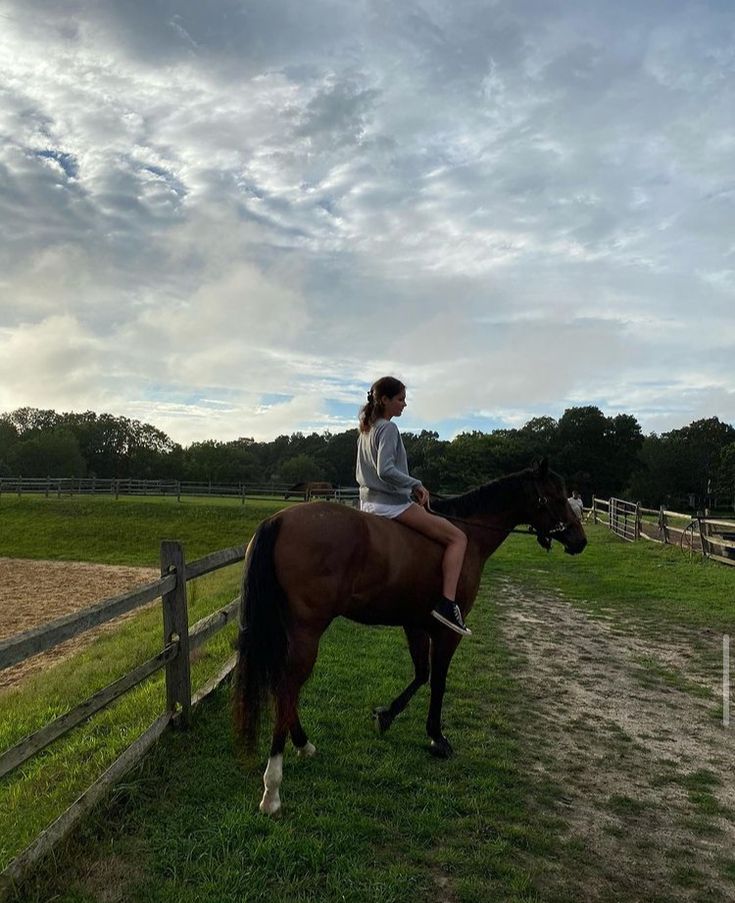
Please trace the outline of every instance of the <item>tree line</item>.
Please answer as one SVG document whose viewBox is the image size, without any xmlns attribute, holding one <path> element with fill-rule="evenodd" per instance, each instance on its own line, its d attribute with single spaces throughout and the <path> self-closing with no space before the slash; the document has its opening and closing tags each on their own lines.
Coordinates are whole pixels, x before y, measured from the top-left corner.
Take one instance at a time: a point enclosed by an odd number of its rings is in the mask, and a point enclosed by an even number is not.
<svg viewBox="0 0 735 903">
<path fill-rule="evenodd" d="M 698 420 L 680 429 L 645 436 L 635 417 L 626 413 L 610 417 L 593 405 L 568 408 L 559 419 L 536 416 L 520 428 L 463 432 L 451 440 L 441 440 L 436 431 L 402 432 L 412 473 L 434 491 L 455 494 L 526 466 L 543 455 L 549 457 L 554 469 L 565 476 L 569 489 L 578 488 L 588 505 L 593 494 L 602 497 L 618 495 L 639 500 L 645 505 L 674 507 L 735 506 L 735 428 L 716 417 Z M 257 484 L 293 483 L 305 480 L 329 480 L 335 485 L 354 486 L 356 431 L 282 435 L 266 443 L 243 437 L 229 442 L 206 440 L 183 447 L 151 424 L 103 413 L 68 413 L 25 407 L 0 415 L 0 476 L 129 478 Z"/>
</svg>

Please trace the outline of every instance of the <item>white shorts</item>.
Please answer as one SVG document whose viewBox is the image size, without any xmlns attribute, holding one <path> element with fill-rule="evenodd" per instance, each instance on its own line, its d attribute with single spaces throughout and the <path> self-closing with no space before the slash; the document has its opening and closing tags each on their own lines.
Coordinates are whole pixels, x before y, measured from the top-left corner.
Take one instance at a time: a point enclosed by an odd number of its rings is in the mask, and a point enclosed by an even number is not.
<svg viewBox="0 0 735 903">
<path fill-rule="evenodd" d="M 395 505 L 365 501 L 360 501 L 360 511 L 374 514 L 391 519 L 399 516 L 411 507 L 412 501 Z"/>
</svg>

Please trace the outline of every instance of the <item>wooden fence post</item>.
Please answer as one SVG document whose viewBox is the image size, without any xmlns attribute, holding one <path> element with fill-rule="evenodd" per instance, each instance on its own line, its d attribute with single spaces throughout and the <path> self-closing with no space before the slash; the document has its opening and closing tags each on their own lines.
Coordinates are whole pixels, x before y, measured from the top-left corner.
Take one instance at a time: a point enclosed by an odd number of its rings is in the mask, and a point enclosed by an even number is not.
<svg viewBox="0 0 735 903">
<path fill-rule="evenodd" d="M 171 573 L 176 573 L 176 585 L 172 591 L 163 595 L 164 645 L 178 640 L 179 645 L 178 654 L 166 664 L 166 680 L 167 708 L 173 714 L 179 713 L 178 724 L 185 729 L 189 726 L 191 710 L 191 684 L 189 646 L 189 636 L 184 551 L 180 542 L 163 540 L 161 544 L 161 575 L 165 576 Z"/>
<path fill-rule="evenodd" d="M 635 529 L 634 534 L 636 542 L 640 539 L 641 531 L 641 503 L 636 501 L 635 518 Z"/>
<path fill-rule="evenodd" d="M 707 515 L 707 509 L 705 509 L 704 516 L 698 511 L 697 519 L 699 524 L 700 538 L 702 549 L 703 557 L 708 558 L 710 551 L 708 539 L 710 534 L 710 528 L 706 519 Z"/>
<path fill-rule="evenodd" d="M 597 515 L 596 498 L 593 494 L 592 499 L 592 520 L 593 524 L 597 524 Z"/>
</svg>

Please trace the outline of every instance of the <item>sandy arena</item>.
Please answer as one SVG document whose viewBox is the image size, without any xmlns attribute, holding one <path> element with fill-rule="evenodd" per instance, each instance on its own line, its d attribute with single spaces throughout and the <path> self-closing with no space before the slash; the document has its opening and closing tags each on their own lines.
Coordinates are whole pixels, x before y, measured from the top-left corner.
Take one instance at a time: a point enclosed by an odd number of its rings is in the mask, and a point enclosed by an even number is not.
<svg viewBox="0 0 735 903">
<path fill-rule="evenodd" d="M 160 572 L 151 568 L 103 565 L 83 562 L 69 562 L 0 558 L 0 640 L 28 630 L 67 614 L 156 579 Z M 47 652 L 0 672 L 0 690 L 16 685 L 28 675 L 81 649 L 102 631 L 117 628 L 121 618 L 76 637 Z"/>
</svg>

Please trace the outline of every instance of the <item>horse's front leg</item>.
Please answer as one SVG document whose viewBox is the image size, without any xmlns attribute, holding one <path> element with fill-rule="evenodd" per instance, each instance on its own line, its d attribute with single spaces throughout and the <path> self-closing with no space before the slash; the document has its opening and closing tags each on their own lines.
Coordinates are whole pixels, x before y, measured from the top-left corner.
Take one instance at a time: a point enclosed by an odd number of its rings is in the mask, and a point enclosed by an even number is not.
<svg viewBox="0 0 735 903">
<path fill-rule="evenodd" d="M 431 692 L 429 710 L 426 727 L 430 742 L 429 751 L 438 758 L 449 758 L 453 752 L 451 745 L 442 732 L 442 708 L 448 670 L 455 651 L 461 639 L 459 635 L 446 628 L 440 627 L 432 634 L 431 663 Z"/>
<path fill-rule="evenodd" d="M 303 757 L 310 757 L 316 754 L 316 747 L 309 740 L 297 714 L 295 721 L 291 729 L 291 737 L 298 756 Z"/>
<path fill-rule="evenodd" d="M 430 667 L 429 661 L 430 641 L 428 632 L 420 628 L 411 628 L 405 627 L 404 630 L 408 643 L 409 650 L 414 666 L 415 675 L 413 681 L 386 707 L 379 707 L 373 710 L 376 728 L 381 734 L 388 730 L 393 721 L 406 707 L 418 689 L 429 681 Z"/>
</svg>

